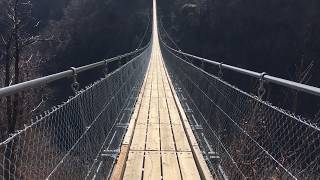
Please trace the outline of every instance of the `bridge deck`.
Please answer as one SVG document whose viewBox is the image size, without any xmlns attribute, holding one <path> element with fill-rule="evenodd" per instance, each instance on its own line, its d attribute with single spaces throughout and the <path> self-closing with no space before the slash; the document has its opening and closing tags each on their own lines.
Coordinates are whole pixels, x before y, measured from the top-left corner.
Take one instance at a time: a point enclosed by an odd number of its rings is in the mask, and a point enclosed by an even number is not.
<svg viewBox="0 0 320 180">
<path fill-rule="evenodd" d="M 180 173 L 185 180 L 189 178 L 195 180 L 200 178 L 183 126 L 179 114 L 163 65 L 159 51 L 153 50 L 149 71 L 147 75 L 145 86 L 141 92 L 142 94 L 141 104 L 139 110 L 134 130 L 124 173 L 123 179 L 141 179 L 142 175 L 146 179 L 160 179 L 162 175 L 164 179 L 180 179 Z"/>
<path fill-rule="evenodd" d="M 128 179 L 126 180 L 157 179 L 173 180 L 186 179 L 194 180 L 201 179 L 212 179 L 210 172 L 199 149 L 198 145 L 187 120 L 180 103 L 167 72 L 161 53 L 158 36 L 156 9 L 156 2 L 154 1 L 153 9 L 154 13 L 153 20 L 153 39 L 151 57 L 149 67 L 133 114 L 125 137 L 123 141 L 120 154 L 117 163 L 113 172 L 112 179 Z"/>
</svg>

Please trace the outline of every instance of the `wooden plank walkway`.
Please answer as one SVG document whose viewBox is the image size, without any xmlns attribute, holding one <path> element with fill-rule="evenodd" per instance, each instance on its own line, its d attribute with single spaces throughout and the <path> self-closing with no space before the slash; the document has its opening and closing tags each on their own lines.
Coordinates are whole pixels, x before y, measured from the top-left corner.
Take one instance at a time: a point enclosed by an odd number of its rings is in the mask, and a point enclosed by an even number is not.
<svg viewBox="0 0 320 180">
<path fill-rule="evenodd" d="M 149 66 L 131 121 L 122 145 L 120 154 L 111 179 L 138 180 L 144 179 L 149 180 L 159 179 L 170 180 L 175 180 L 184 179 L 182 180 L 213 179 L 205 162 L 187 119 L 169 77 L 161 54 L 158 37 L 157 33 L 153 33 L 153 40 L 151 57 Z M 157 20 L 156 11 L 156 0 L 153 5 L 154 17 L 153 32 L 158 32 L 156 20 Z"/>
</svg>

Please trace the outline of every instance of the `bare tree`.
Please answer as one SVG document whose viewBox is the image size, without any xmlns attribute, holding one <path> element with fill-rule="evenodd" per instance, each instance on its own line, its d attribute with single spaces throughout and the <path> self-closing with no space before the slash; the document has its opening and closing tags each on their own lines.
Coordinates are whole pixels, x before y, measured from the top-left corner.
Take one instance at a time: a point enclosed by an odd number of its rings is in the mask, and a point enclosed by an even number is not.
<svg viewBox="0 0 320 180">
<path fill-rule="evenodd" d="M 31 1 L 27 0 L 9 0 L 3 3 L 6 7 L 5 9 L 6 13 L 6 17 L 3 21 L 3 24 L 6 26 L 4 31 L 1 35 L 1 41 L 3 49 L 3 53 L 2 60 L 3 58 L 5 63 L 4 73 L 5 75 L 4 86 L 9 86 L 13 84 L 16 84 L 22 81 L 26 78 L 30 78 L 30 70 L 34 71 L 34 69 L 29 68 L 35 68 L 35 66 L 29 64 L 34 64 L 37 66 L 40 64 L 33 60 L 39 58 L 37 54 L 35 56 L 30 48 L 38 42 L 42 41 L 46 41 L 53 38 L 44 38 L 39 35 L 35 35 L 37 31 L 34 29 L 39 23 L 34 20 L 31 15 L 31 11 L 32 7 Z M 19 92 L 12 97 L 6 97 L 6 101 L 7 107 L 6 113 L 8 125 L 8 135 L 14 132 L 16 121 L 19 115 L 19 107 L 21 103 L 19 103 Z"/>
<path fill-rule="evenodd" d="M 4 86 L 9 86 L 13 84 L 17 84 L 23 80 L 25 75 L 28 76 L 31 66 L 25 65 L 30 63 L 31 59 L 33 59 L 33 55 L 25 51 L 36 43 L 42 40 L 39 35 L 35 36 L 34 28 L 38 23 L 34 21 L 31 15 L 32 5 L 30 0 L 9 0 L 7 1 L 1 1 L 2 7 L 5 13 L 5 18 L 0 22 L 4 25 L 4 29 L 1 33 L 2 55 L 1 57 L 4 61 Z M 22 117 L 23 115 L 29 108 L 23 108 L 31 105 L 24 104 L 26 94 L 24 92 L 20 93 L 17 93 L 12 96 L 8 96 L 5 98 L 6 104 L 5 109 L 5 113 L 7 128 L 6 137 L 8 137 L 15 132 L 18 119 L 30 119 L 26 117 Z M 15 159 L 13 158 L 14 145 L 12 142 L 7 144 L 5 151 L 5 160 L 4 164 L 5 170 L 4 175 L 5 179 L 13 179 L 14 177 L 15 168 L 10 162 Z"/>
</svg>

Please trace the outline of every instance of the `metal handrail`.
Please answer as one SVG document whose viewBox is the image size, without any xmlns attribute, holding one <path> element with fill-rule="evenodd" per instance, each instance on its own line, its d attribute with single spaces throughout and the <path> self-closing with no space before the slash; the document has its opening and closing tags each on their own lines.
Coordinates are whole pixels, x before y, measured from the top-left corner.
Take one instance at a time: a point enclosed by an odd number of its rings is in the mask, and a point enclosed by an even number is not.
<svg viewBox="0 0 320 180">
<path fill-rule="evenodd" d="M 253 71 L 241 68 L 215 61 L 203 58 L 180 51 L 182 50 L 177 50 L 169 46 L 160 38 L 165 47 L 171 51 L 184 55 L 184 56 L 199 60 L 203 62 L 217 66 L 222 69 L 224 69 L 236 72 L 256 78 L 261 79 L 265 82 L 268 82 L 286 87 L 300 91 L 318 96 L 320 96 L 320 88 L 288 80 L 269 75 L 264 72 L 260 73 Z"/>
<path fill-rule="evenodd" d="M 122 55 L 107 59 L 94 63 L 79 67 L 68 70 L 50 75 L 43 77 L 24 82 L 1 88 L 0 89 L 0 98 L 6 96 L 12 95 L 22 91 L 26 89 L 31 88 L 37 87 L 48 84 L 55 81 L 66 78 L 73 77 L 75 73 L 77 74 L 83 72 L 99 67 L 105 66 L 109 63 L 120 60 L 133 54 L 141 52 L 147 48 L 150 44 L 150 41 L 147 45 L 142 48 L 136 50 Z"/>
</svg>

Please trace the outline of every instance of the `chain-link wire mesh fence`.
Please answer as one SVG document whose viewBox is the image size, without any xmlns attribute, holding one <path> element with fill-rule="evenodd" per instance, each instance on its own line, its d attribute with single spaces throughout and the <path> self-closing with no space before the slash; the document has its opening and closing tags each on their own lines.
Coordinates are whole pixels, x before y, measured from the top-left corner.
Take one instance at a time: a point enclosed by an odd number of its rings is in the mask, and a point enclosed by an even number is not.
<svg viewBox="0 0 320 180">
<path fill-rule="evenodd" d="M 140 87 L 147 68 L 150 55 L 150 46 L 145 51 L 110 74 L 82 90 L 62 104 L 44 113 L 35 119 L 23 129 L 18 131 L 5 141 L 0 144 L 0 155 L 1 159 L 0 164 L 1 169 L 0 176 L 5 179 L 28 179 L 32 180 L 39 179 L 84 179 L 90 177 L 106 145 L 110 144 L 112 134 L 114 128 L 120 119 L 119 116 L 124 110 L 136 88 Z"/>
<path fill-rule="evenodd" d="M 162 51 L 166 65 L 174 81 L 178 92 L 183 92 L 180 98 L 189 117 L 189 119 L 206 155 L 208 162 L 217 178 L 242 179 L 316 179 L 320 177 L 320 129 L 315 125 L 306 119 L 294 115 L 286 111 L 276 107 L 231 85 L 220 78 L 206 72 L 186 60 L 184 56 L 179 56 L 170 51 L 162 41 L 161 45 Z"/>
</svg>

